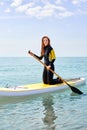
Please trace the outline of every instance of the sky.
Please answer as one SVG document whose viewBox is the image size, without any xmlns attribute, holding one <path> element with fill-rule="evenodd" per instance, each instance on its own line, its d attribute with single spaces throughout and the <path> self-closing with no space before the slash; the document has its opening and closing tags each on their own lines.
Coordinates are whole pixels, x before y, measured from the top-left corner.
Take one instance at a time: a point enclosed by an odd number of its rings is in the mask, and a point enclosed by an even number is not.
<svg viewBox="0 0 87 130">
<path fill-rule="evenodd" d="M 85 57 L 87 56 L 87 0 L 0 0 L 0 57 L 25 57 L 29 56 L 27 52 L 30 50 L 34 53 L 38 55 L 40 55 L 41 44 L 41 40 L 44 35 L 45 37 L 45 35 L 49 37 L 51 42 L 51 45 L 54 49 L 57 57 L 82 57 L 80 56 Z"/>
</svg>

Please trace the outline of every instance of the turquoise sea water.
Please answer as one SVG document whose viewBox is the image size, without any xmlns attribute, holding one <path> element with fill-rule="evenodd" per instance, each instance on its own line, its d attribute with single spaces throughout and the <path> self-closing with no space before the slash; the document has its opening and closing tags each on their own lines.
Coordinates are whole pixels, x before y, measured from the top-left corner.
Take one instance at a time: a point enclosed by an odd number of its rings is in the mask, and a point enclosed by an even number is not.
<svg viewBox="0 0 87 130">
<path fill-rule="evenodd" d="M 0 102 L 0 130 L 87 130 L 87 84 L 78 88 L 82 91 L 83 91 L 84 95 L 77 95 L 75 94 L 73 95 L 71 90 L 69 89 L 65 90 L 65 91 L 46 94 L 44 94 L 32 97 L 24 97 L 20 99 L 18 98 L 9 101 L 9 99 L 4 102 L 3 99 Z M 42 76 L 43 66 L 32 58 L 27 57 L 25 58 L 16 58 L 11 57 L 13 58 L 0 58 L 0 87 L 5 87 L 9 86 L 13 87 L 14 86 L 28 84 L 33 83 L 37 83 L 42 81 Z M 66 79 L 68 78 L 72 78 L 83 77 L 87 80 L 87 57 L 72 57 L 74 58 L 71 57 L 67 58 L 57 58 L 55 64 L 55 71 L 62 77 Z"/>
</svg>

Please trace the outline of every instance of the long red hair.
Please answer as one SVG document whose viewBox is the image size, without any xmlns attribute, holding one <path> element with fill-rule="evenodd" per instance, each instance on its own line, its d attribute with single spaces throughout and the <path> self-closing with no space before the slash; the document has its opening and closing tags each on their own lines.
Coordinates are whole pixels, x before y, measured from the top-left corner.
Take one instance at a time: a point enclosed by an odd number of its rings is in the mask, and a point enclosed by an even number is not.
<svg viewBox="0 0 87 130">
<path fill-rule="evenodd" d="M 44 36 L 42 37 L 41 50 L 41 55 L 44 55 L 45 49 L 44 51 L 45 46 L 43 40 L 44 42 L 44 38 L 47 38 L 48 40 L 48 45 L 50 45 L 50 40 L 48 36 Z"/>
</svg>

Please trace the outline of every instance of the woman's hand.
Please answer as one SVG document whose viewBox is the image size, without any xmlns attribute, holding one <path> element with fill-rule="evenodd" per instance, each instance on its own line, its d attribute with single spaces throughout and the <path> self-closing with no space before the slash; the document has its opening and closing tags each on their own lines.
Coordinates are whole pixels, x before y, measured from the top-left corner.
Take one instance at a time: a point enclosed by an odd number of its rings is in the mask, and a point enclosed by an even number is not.
<svg viewBox="0 0 87 130">
<path fill-rule="evenodd" d="M 28 53 L 32 56 L 34 56 L 34 55 L 29 49 Z"/>
<path fill-rule="evenodd" d="M 49 69 L 50 71 L 51 66 L 49 65 L 46 67 L 48 71 Z"/>
</svg>

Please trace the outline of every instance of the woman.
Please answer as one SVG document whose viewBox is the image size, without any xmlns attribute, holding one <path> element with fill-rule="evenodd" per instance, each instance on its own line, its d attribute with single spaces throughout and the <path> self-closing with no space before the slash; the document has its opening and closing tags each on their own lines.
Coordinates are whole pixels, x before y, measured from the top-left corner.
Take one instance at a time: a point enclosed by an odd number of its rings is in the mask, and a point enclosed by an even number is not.
<svg viewBox="0 0 87 130">
<path fill-rule="evenodd" d="M 53 79 L 53 73 L 48 69 L 52 69 L 54 72 L 54 63 L 55 59 L 56 59 L 54 50 L 51 46 L 50 44 L 50 40 L 47 36 L 43 36 L 45 37 L 42 37 L 41 52 L 41 56 L 40 57 L 34 54 L 39 60 L 42 60 L 43 56 L 44 58 L 44 62 L 47 66 L 48 67 L 44 67 L 43 74 L 43 81 L 45 84 L 49 84 L 54 85 L 52 84 L 62 83 L 62 80 L 58 78 L 57 79 Z M 29 51 L 29 52 L 32 56 L 32 52 Z"/>
</svg>

